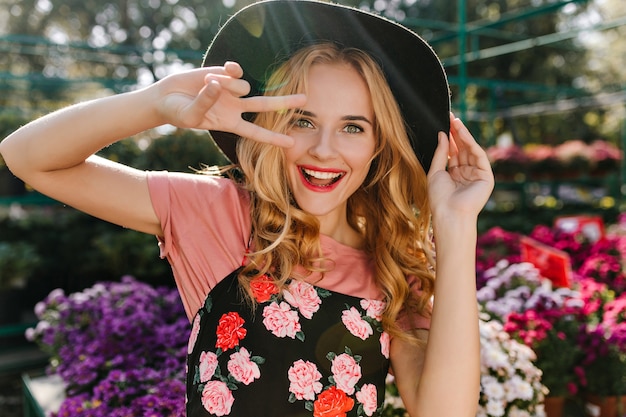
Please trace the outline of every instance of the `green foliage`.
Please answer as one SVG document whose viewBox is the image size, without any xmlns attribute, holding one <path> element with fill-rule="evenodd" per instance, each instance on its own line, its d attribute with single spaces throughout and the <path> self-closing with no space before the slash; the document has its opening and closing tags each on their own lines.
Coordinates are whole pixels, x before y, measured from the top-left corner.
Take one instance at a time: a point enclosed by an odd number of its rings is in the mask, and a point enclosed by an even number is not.
<svg viewBox="0 0 626 417">
<path fill-rule="evenodd" d="M 54 206 L 30 212 L 28 216 L 18 220 L 9 218 L 0 219 L 0 234 L 3 240 L 11 244 L 27 240 L 38 256 L 39 260 L 36 264 L 32 264 L 28 279 L 28 288 L 33 305 L 53 289 L 62 288 L 69 292 L 81 290 L 99 281 L 114 280 L 124 275 L 134 275 L 137 279 L 156 285 L 173 285 L 171 270 L 166 260 L 160 259 L 156 237 L 119 227 L 66 207 Z"/>
<path fill-rule="evenodd" d="M 26 282 L 30 275 L 37 267 L 40 262 L 40 258 L 35 248 L 32 244 L 23 241 L 13 242 L 8 242 L 0 241 L 0 289 L 11 288 L 21 288 L 25 286 Z"/>
<path fill-rule="evenodd" d="M 11 114 L 4 113 L 0 113 L 0 142 L 2 140 L 20 127 L 28 122 L 25 118 Z M 3 158 L 0 155 L 0 169 L 5 166 Z"/>
<path fill-rule="evenodd" d="M 114 143 L 98 152 L 98 155 L 116 162 L 131 166 L 135 166 L 137 161 L 141 156 L 142 151 L 137 144 L 136 140 L 133 138 L 128 138 Z"/>
<path fill-rule="evenodd" d="M 227 163 L 207 133 L 188 130 L 178 129 L 173 133 L 157 139 L 153 140 L 146 150 L 140 155 L 135 166 L 142 169 L 157 170 L 163 170 L 187 172 L 200 169 L 205 165 L 221 165 Z"/>
</svg>

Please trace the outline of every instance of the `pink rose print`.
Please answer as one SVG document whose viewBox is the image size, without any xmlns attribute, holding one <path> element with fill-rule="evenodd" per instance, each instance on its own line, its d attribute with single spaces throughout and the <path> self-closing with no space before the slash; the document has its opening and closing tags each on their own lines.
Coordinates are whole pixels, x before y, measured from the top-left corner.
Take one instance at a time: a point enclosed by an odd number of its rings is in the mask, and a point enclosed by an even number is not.
<svg viewBox="0 0 626 417">
<path fill-rule="evenodd" d="M 281 302 L 280 304 L 274 302 L 264 308 L 263 313 L 264 318 L 263 323 L 268 330 L 272 332 L 275 336 L 283 338 L 286 337 L 295 338 L 297 333 L 301 331 L 298 315 L 296 311 L 291 310 L 290 305 L 285 302 Z"/>
<path fill-rule="evenodd" d="M 342 321 L 351 334 L 365 341 L 369 336 L 373 334 L 373 330 L 370 324 L 361 317 L 361 315 L 355 307 L 351 307 L 350 310 L 344 310 L 342 314 Z"/>
<path fill-rule="evenodd" d="M 381 322 L 383 312 L 387 304 L 383 301 L 375 300 L 368 300 L 364 299 L 359 302 L 361 306 L 366 312 L 367 316 Z"/>
<path fill-rule="evenodd" d="M 372 416 L 377 408 L 377 390 L 375 385 L 371 384 L 365 384 L 360 391 L 356 393 L 356 397 L 357 401 L 363 405 L 363 410 L 367 416 Z"/>
<path fill-rule="evenodd" d="M 232 405 L 234 402 L 234 398 L 231 392 L 223 381 L 210 381 L 205 386 L 202 393 L 202 403 L 204 407 L 208 412 L 217 416 L 222 416 L 230 414 Z"/>
<path fill-rule="evenodd" d="M 218 362 L 217 355 L 212 352 L 207 352 L 203 351 L 200 356 L 199 370 L 200 374 L 200 381 L 205 382 L 209 381 L 213 376 L 218 366 Z"/>
<path fill-rule="evenodd" d="M 238 381 L 246 385 L 248 385 L 256 379 L 260 378 L 260 371 L 257 364 L 250 360 L 250 353 L 243 347 L 237 352 L 231 354 L 230 359 L 227 365 L 227 368 L 231 375 Z"/>
<path fill-rule="evenodd" d="M 333 378 L 338 389 L 342 390 L 348 395 L 354 394 L 355 390 L 355 386 L 361 377 L 362 375 L 360 366 L 353 357 L 346 353 L 343 353 L 332 359 L 331 370 L 333 374 Z"/>
<path fill-rule="evenodd" d="M 389 359 L 390 339 L 390 335 L 386 332 L 383 332 L 380 337 L 379 339 L 381 347 L 381 354 L 387 359 Z"/>
<path fill-rule="evenodd" d="M 284 298 L 290 305 L 299 310 L 300 314 L 307 319 L 311 319 L 314 313 L 318 310 L 321 303 L 321 300 L 313 286 L 305 282 L 294 280 L 290 284 L 288 290 L 284 291 Z"/>
<path fill-rule="evenodd" d="M 298 360 L 289 368 L 288 375 L 290 383 L 289 391 L 295 395 L 296 399 L 301 400 L 314 400 L 316 394 L 321 392 L 323 387 L 319 381 L 322 376 L 315 364 L 308 361 Z"/>
<path fill-rule="evenodd" d="M 199 334 L 200 328 L 200 316 L 201 315 L 197 314 L 194 319 L 190 335 L 188 342 L 188 354 L 192 353 Z"/>
<path fill-rule="evenodd" d="M 216 331 L 217 335 L 216 347 L 225 351 L 238 345 L 240 340 L 244 338 L 247 332 L 247 331 L 243 326 L 245 322 L 241 316 L 236 312 L 231 312 L 222 315 L 218 323 L 218 327 Z"/>
</svg>

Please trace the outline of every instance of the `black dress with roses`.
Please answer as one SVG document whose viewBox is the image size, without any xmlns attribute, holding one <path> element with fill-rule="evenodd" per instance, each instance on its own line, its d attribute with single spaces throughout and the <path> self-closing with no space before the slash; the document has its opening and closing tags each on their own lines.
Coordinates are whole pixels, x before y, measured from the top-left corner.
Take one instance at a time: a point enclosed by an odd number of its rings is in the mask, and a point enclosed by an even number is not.
<svg viewBox="0 0 626 417">
<path fill-rule="evenodd" d="M 308 416 L 320 417 L 377 416 L 382 410 L 386 378 L 389 365 L 389 335 L 382 330 L 380 318 L 385 302 L 359 298 L 331 291 L 294 279 L 280 295 L 269 277 L 261 276 L 253 281 L 252 288 L 257 304 L 253 311 L 241 293 L 236 270 L 214 287 L 194 319 L 189 344 L 187 383 L 187 416 L 285 417 Z"/>
</svg>

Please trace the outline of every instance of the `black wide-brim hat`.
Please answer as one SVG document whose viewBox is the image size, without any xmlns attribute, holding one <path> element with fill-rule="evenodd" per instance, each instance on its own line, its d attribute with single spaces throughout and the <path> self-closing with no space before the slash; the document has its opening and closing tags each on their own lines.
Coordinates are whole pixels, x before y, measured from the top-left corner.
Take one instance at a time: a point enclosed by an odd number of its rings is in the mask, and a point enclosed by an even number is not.
<svg viewBox="0 0 626 417">
<path fill-rule="evenodd" d="M 380 65 L 402 112 L 413 148 L 424 169 L 428 171 L 437 143 L 438 131 L 449 132 L 450 92 L 445 72 L 439 59 L 431 47 L 417 34 L 401 25 L 378 15 L 342 5 L 312 0 L 269 0 L 255 3 L 242 9 L 235 14 L 222 26 L 209 47 L 204 58 L 203 66 L 223 65 L 227 61 L 239 62 L 244 71 L 243 78 L 251 84 L 251 96 L 262 95 L 271 69 L 278 63 L 286 60 L 297 50 L 311 44 L 330 41 L 342 46 L 357 48 L 369 53 Z M 236 162 L 236 136 L 228 132 L 210 131 L 211 135 L 221 150 L 232 162 Z M 249 121 L 252 115 L 244 115 Z"/>
</svg>

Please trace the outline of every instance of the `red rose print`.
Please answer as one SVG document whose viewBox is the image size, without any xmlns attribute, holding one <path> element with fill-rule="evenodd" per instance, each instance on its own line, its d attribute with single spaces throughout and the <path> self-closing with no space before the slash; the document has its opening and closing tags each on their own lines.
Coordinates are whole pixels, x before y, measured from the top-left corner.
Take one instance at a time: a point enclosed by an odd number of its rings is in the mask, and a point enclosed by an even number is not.
<svg viewBox="0 0 626 417">
<path fill-rule="evenodd" d="M 346 395 L 346 393 L 339 389 L 333 386 L 321 393 L 314 403 L 314 417 L 345 417 L 347 412 L 353 408 L 354 404 L 354 400 Z"/>
<path fill-rule="evenodd" d="M 272 278 L 265 274 L 263 274 L 254 278 L 250 283 L 251 290 L 255 299 L 259 303 L 261 303 L 269 301 L 272 295 L 279 293 L 278 288 L 275 284 Z"/>
<path fill-rule="evenodd" d="M 243 327 L 244 321 L 238 313 L 234 312 L 230 312 L 221 316 L 219 321 L 217 331 L 216 330 L 217 335 L 216 348 L 219 348 L 225 351 L 238 345 L 240 341 L 245 337 L 247 330 Z"/>
</svg>

